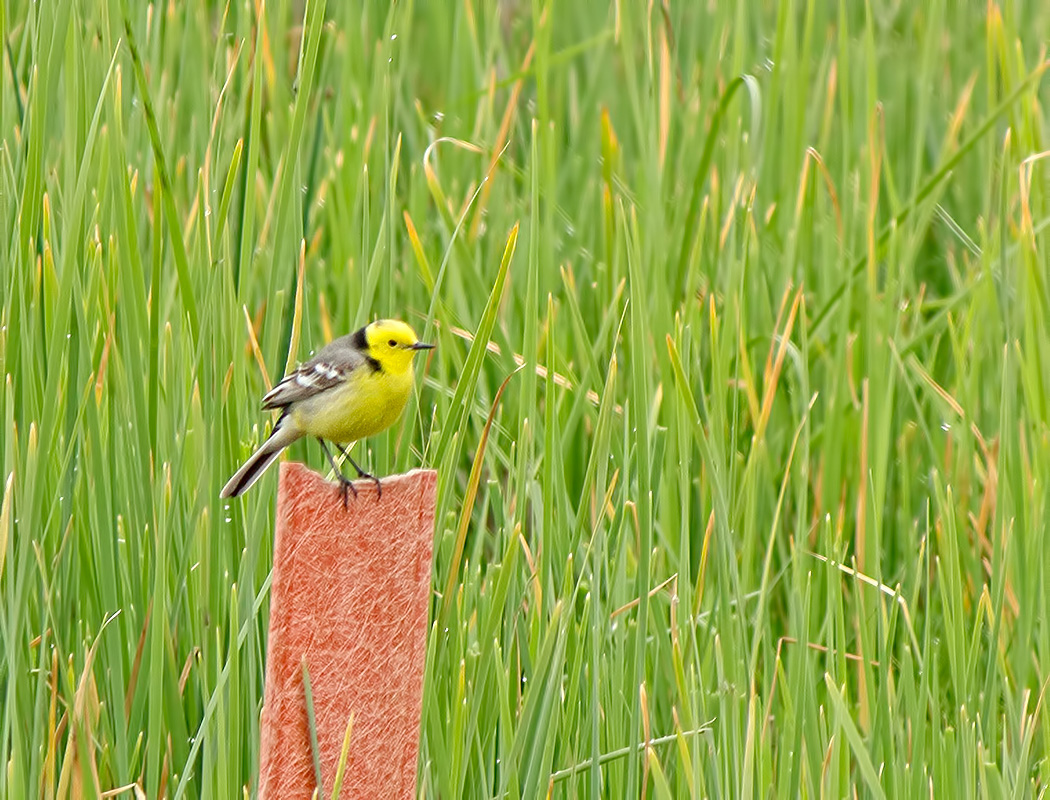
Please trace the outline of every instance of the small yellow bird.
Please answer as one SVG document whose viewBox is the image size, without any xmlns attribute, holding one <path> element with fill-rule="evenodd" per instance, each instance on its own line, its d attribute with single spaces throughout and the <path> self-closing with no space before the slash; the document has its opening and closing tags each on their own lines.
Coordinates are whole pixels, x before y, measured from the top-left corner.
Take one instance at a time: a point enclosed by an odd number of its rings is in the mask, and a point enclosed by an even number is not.
<svg viewBox="0 0 1050 800">
<path fill-rule="evenodd" d="M 398 320 L 380 320 L 330 342 L 311 359 L 280 381 L 262 399 L 262 409 L 281 409 L 282 413 L 268 438 L 230 479 L 220 493 L 221 497 L 236 497 L 250 488 L 282 451 L 300 438 L 311 436 L 317 439 L 342 486 L 344 507 L 349 489 L 357 497 L 356 487 L 342 474 L 325 441 L 334 442 L 357 471 L 359 477 L 375 480 L 379 495 L 382 489 L 379 479 L 361 469 L 342 446 L 381 432 L 392 425 L 402 413 L 413 386 L 413 361 L 416 353 L 435 346 L 420 342 L 410 326 Z"/>
</svg>

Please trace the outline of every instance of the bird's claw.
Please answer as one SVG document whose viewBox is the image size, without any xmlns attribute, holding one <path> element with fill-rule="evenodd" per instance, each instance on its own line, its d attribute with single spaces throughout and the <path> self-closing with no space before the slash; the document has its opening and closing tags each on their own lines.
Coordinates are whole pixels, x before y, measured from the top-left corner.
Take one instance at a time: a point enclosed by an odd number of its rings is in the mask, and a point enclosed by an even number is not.
<svg viewBox="0 0 1050 800">
<path fill-rule="evenodd" d="M 356 501 L 358 495 L 358 491 L 351 481 L 344 476 L 337 473 L 339 475 L 339 479 L 343 502 L 344 507 L 344 511 L 348 510 L 348 497 L 350 492 L 352 492 Z"/>
<path fill-rule="evenodd" d="M 372 480 L 375 483 L 377 491 L 377 501 L 381 500 L 382 488 L 380 479 L 371 473 L 360 471 L 359 474 L 359 478 Z"/>
</svg>

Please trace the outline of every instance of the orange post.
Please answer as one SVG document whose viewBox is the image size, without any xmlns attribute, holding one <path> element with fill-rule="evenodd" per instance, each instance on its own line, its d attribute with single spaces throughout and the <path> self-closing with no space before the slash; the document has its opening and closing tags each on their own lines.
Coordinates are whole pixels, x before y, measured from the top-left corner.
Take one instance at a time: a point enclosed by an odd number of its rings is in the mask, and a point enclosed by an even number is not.
<svg viewBox="0 0 1050 800">
<path fill-rule="evenodd" d="M 330 798 L 348 721 L 353 713 L 352 735 L 340 798 L 413 798 L 415 790 L 430 583 L 437 472 L 425 469 L 383 479 L 381 500 L 372 481 L 356 481 L 359 496 L 344 509 L 340 488 L 299 463 L 284 462 L 280 470 L 260 758 L 259 799 L 311 798 L 315 784 L 301 662 L 306 658 L 314 704 L 323 783 L 322 797 Z"/>
</svg>

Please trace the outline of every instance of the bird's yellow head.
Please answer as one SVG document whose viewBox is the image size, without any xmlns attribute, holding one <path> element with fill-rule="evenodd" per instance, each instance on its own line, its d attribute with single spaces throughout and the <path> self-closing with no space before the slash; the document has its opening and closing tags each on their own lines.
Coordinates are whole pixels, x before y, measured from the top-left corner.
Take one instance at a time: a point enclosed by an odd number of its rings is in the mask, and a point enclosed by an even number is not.
<svg viewBox="0 0 1050 800">
<path fill-rule="evenodd" d="M 430 349 L 435 345 L 420 342 L 412 328 L 405 323 L 398 320 L 377 320 L 364 328 L 364 339 L 368 356 L 380 365 L 383 371 L 397 376 L 411 370 L 413 359 L 418 351 Z"/>
</svg>

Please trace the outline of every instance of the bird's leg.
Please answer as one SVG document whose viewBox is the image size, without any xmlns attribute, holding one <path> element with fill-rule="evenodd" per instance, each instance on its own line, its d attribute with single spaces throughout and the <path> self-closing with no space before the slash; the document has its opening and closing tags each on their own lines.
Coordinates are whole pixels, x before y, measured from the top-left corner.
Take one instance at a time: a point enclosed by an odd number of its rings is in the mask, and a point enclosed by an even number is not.
<svg viewBox="0 0 1050 800">
<path fill-rule="evenodd" d="M 363 470 L 352 458 L 347 451 L 342 446 L 338 445 L 337 446 L 342 454 L 351 464 L 357 472 L 359 478 L 368 478 L 375 482 L 377 489 L 377 500 L 381 498 L 381 493 L 382 489 L 380 480 L 374 475 Z"/>
<path fill-rule="evenodd" d="M 317 440 L 321 446 L 341 486 L 344 507 L 344 511 L 348 509 L 348 492 L 352 491 L 356 500 L 358 492 L 351 481 L 345 477 L 340 468 L 335 461 L 324 439 L 318 437 Z"/>
</svg>

